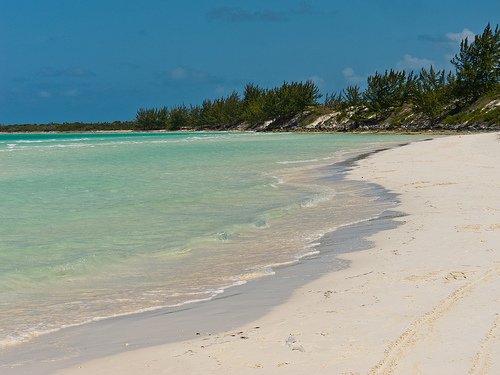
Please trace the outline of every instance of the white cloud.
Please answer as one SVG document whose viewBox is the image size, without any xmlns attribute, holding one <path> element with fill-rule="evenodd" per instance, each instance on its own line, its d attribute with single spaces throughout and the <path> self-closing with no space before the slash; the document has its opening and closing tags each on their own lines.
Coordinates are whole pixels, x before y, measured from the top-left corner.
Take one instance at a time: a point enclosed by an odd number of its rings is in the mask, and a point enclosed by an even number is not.
<svg viewBox="0 0 500 375">
<path fill-rule="evenodd" d="M 183 68 L 177 68 L 170 71 L 170 77 L 174 80 L 182 80 L 186 78 L 187 77 L 187 73 L 185 69 Z"/>
<path fill-rule="evenodd" d="M 215 89 L 215 93 L 218 95 L 224 95 L 229 93 L 230 91 L 226 87 L 222 86 L 217 86 Z"/>
<path fill-rule="evenodd" d="M 426 59 L 422 59 L 406 54 L 403 59 L 397 63 L 397 68 L 401 70 L 405 69 L 406 70 L 419 70 L 422 68 L 430 68 L 431 64 L 432 66 L 434 62 Z"/>
<path fill-rule="evenodd" d="M 470 43 L 474 38 L 476 34 L 466 28 L 465 27 L 461 33 L 447 33 L 446 36 L 447 39 L 453 42 L 457 42 L 459 43 L 467 37 Z"/>
<path fill-rule="evenodd" d="M 72 67 L 67 69 L 66 69 L 64 73 L 68 76 L 75 77 L 96 76 L 94 75 L 96 74 L 80 67 Z"/>
<path fill-rule="evenodd" d="M 360 83 L 365 81 L 366 77 L 365 77 L 358 75 L 352 67 L 346 67 L 342 72 L 343 75 L 345 80 L 350 83 L 357 84 L 355 83 Z"/>
<path fill-rule="evenodd" d="M 318 76 L 319 75 L 315 75 L 309 78 L 309 80 L 310 80 L 316 84 L 318 86 L 320 86 L 324 84 L 325 82 L 323 78 Z"/>
<path fill-rule="evenodd" d="M 74 97 L 80 95 L 80 91 L 79 90 L 75 88 L 76 89 L 69 90 L 62 93 L 63 96 L 72 97 Z"/>
<path fill-rule="evenodd" d="M 251 12 L 249 11 L 234 7 L 222 7 L 213 9 L 206 15 L 211 19 L 219 19 L 231 22 L 261 21 L 270 22 L 279 22 L 287 20 L 286 13 L 273 11 L 266 9 L 262 11 Z"/>
<path fill-rule="evenodd" d="M 167 73 L 170 81 L 182 82 L 199 83 L 204 83 L 212 81 L 215 81 L 215 79 L 205 72 L 199 71 L 192 69 L 179 67 L 171 70 Z"/>
<path fill-rule="evenodd" d="M 38 94 L 39 97 L 44 98 L 48 98 L 52 96 L 52 94 L 50 92 L 46 91 L 40 91 Z"/>
<path fill-rule="evenodd" d="M 61 69 L 56 69 L 49 67 L 45 67 L 47 68 L 42 69 L 38 74 L 43 77 L 90 77 L 95 76 L 95 73 L 87 70 L 80 67 L 73 67 Z"/>
</svg>

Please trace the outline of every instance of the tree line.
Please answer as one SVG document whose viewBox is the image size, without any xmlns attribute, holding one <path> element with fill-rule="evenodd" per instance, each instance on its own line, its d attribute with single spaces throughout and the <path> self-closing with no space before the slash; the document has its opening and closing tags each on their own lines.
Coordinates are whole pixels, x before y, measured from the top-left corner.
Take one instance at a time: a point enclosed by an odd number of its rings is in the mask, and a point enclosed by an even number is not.
<svg viewBox="0 0 500 375">
<path fill-rule="evenodd" d="M 116 131 L 131 130 L 129 131 L 137 130 L 137 125 L 135 121 L 115 121 L 111 123 L 109 122 L 88 123 L 78 122 L 67 123 L 69 122 L 59 123 L 35 124 L 24 124 L 4 125 L 0 126 L 0 131 L 5 132 L 13 132 L 11 133 L 20 132 L 83 132 Z"/>
<path fill-rule="evenodd" d="M 309 107 L 318 105 L 317 99 L 322 96 L 316 84 L 309 80 L 305 82 L 284 82 L 281 86 L 270 89 L 264 89 L 252 83 L 246 85 L 242 97 L 235 91 L 229 96 L 213 100 L 207 99 L 200 105 L 192 105 L 188 107 L 184 104 L 170 107 L 156 108 L 141 108 L 137 111 L 136 120 L 138 128 L 142 130 L 153 130 L 158 129 L 177 130 L 183 128 L 216 128 L 221 126 L 230 127 L 240 123 L 245 122 L 250 125 L 260 124 L 271 120 L 283 122 L 304 111 Z"/>
</svg>

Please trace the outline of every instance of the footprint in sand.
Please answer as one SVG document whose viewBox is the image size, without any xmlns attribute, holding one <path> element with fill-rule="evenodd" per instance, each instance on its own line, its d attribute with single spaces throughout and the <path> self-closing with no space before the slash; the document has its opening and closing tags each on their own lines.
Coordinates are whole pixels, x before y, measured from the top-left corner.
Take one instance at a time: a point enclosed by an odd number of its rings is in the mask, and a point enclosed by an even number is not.
<svg viewBox="0 0 500 375">
<path fill-rule="evenodd" d="M 454 280 L 463 280 L 467 279 L 467 277 L 465 273 L 461 271 L 451 271 L 446 277 L 445 275 L 445 279 L 449 281 Z"/>
<path fill-rule="evenodd" d="M 472 224 L 474 225 L 455 226 L 455 228 L 457 231 L 458 232 L 467 232 L 480 233 L 480 232 L 482 225 L 480 224 Z"/>
</svg>

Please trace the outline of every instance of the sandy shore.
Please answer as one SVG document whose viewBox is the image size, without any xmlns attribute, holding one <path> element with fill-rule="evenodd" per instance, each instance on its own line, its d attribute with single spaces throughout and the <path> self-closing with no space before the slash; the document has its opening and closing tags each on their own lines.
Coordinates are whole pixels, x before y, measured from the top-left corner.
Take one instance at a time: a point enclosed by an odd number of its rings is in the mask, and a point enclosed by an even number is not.
<svg viewBox="0 0 500 375">
<path fill-rule="evenodd" d="M 350 178 L 377 183 L 399 194 L 401 203 L 398 209 L 407 215 L 395 219 L 402 223 L 397 228 L 377 233 L 370 238 L 373 245 L 369 250 L 343 254 L 342 258 L 351 262 L 350 268 L 328 274 L 298 289 L 287 302 L 272 309 L 268 314 L 235 330 L 209 335 L 201 334 L 195 339 L 132 351 L 96 360 L 59 372 L 67 374 L 289 374 L 500 374 L 500 143 L 498 134 L 472 135 L 444 137 L 381 152 L 359 162 L 359 167 L 350 172 Z"/>
</svg>

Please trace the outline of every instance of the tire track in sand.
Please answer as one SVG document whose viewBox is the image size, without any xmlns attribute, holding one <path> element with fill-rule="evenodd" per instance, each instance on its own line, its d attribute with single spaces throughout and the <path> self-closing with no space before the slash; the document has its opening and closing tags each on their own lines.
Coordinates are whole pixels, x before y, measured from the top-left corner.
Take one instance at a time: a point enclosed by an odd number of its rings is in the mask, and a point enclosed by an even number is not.
<svg viewBox="0 0 500 375">
<path fill-rule="evenodd" d="M 446 312 L 453 308 L 455 304 L 478 286 L 486 281 L 493 276 L 500 273 L 500 268 L 489 270 L 482 276 L 460 287 L 437 304 L 433 309 L 417 319 L 411 325 L 400 337 L 391 343 L 385 352 L 385 356 L 375 367 L 370 370 L 369 375 L 389 374 L 393 372 L 398 360 L 404 349 L 409 347 L 418 340 L 418 332 L 426 325 L 431 324 L 443 317 Z M 491 340 L 486 338 L 483 343 L 484 349 L 480 351 L 476 357 L 481 371 L 485 367 L 480 364 L 484 363 L 487 364 L 488 358 L 488 353 L 491 349 L 492 344 L 487 345 Z M 490 332 L 493 332 L 492 337 L 496 337 L 495 331 L 499 328 L 500 320 L 498 320 Z M 475 372 L 472 374 L 482 374 L 482 372 Z"/>
<path fill-rule="evenodd" d="M 473 366 L 469 372 L 469 374 L 476 375 L 480 375 L 487 374 L 491 367 L 492 362 L 493 350 L 497 345 L 500 339 L 500 315 L 495 321 L 492 327 L 486 335 L 482 341 L 479 352 L 476 355 L 473 360 Z"/>
</svg>

